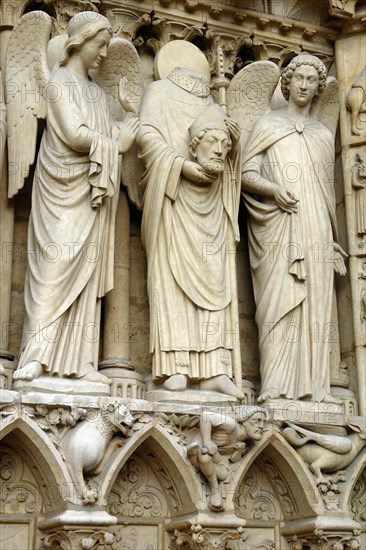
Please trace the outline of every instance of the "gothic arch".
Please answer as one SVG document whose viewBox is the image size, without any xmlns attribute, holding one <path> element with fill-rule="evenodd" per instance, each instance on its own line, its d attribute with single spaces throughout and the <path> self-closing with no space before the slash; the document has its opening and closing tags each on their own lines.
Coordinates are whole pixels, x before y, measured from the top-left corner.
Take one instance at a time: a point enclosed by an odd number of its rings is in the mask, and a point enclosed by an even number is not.
<svg viewBox="0 0 366 550">
<path fill-rule="evenodd" d="M 347 469 L 347 484 L 340 499 L 340 506 L 344 513 L 351 509 L 353 499 L 357 485 L 361 483 L 363 478 L 366 478 L 366 469 L 365 465 L 366 461 L 366 448 L 364 448 L 358 455 L 351 465 Z"/>
<path fill-rule="evenodd" d="M 40 479 L 44 481 L 43 486 L 44 496 L 47 503 L 48 511 L 59 510 L 63 507 L 64 501 L 68 500 L 69 493 L 72 489 L 72 483 L 69 474 L 60 454 L 54 446 L 50 439 L 36 423 L 25 414 L 23 417 L 14 419 L 9 422 L 0 433 L 0 444 L 6 444 L 9 439 L 13 442 L 13 448 L 22 452 L 29 462 L 40 474 Z"/>
<path fill-rule="evenodd" d="M 202 488 L 197 476 L 185 456 L 185 452 L 183 447 L 179 447 L 172 437 L 171 439 L 166 431 L 155 425 L 149 425 L 139 431 L 138 437 L 129 439 L 121 451 L 117 452 L 112 459 L 111 463 L 102 476 L 100 493 L 103 500 L 108 500 L 108 497 L 119 473 L 130 457 L 140 448 L 144 445 L 148 445 L 155 458 L 167 473 L 179 497 L 179 505 L 175 513 L 181 515 L 196 512 L 200 507 L 202 496 Z"/>
<path fill-rule="evenodd" d="M 301 517 L 310 516 L 320 512 L 322 508 L 322 504 L 313 480 L 307 468 L 299 458 L 297 454 L 278 432 L 271 431 L 254 447 L 246 454 L 240 463 L 227 489 L 227 508 L 232 509 L 241 484 L 253 463 L 264 459 L 271 471 L 269 478 L 274 492 L 278 497 L 280 502 L 286 498 L 294 513 L 290 515 L 284 506 L 283 511 L 285 521 L 294 520 Z M 297 504 L 301 502 L 301 509 Z"/>
</svg>

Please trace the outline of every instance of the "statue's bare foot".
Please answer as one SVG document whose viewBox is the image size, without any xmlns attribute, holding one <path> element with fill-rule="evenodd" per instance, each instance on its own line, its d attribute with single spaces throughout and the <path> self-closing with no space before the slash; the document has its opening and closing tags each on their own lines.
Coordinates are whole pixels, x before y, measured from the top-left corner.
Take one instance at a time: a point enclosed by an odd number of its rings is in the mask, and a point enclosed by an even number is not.
<svg viewBox="0 0 366 550">
<path fill-rule="evenodd" d="M 84 381 L 94 382 L 108 384 L 106 385 L 110 385 L 112 384 L 112 380 L 107 377 L 99 372 L 95 370 L 92 364 L 87 364 L 84 370 L 85 371 L 86 369 L 86 374 L 81 377 L 80 379 Z"/>
<path fill-rule="evenodd" d="M 258 398 L 257 402 L 260 403 L 264 402 L 268 400 L 275 399 L 279 398 L 281 394 L 280 393 L 279 391 L 275 389 L 270 389 L 272 390 L 267 390 L 262 393 Z"/>
<path fill-rule="evenodd" d="M 186 376 L 182 374 L 177 374 L 170 376 L 164 383 L 164 388 L 171 391 L 184 391 L 187 387 L 187 376 Z"/>
<path fill-rule="evenodd" d="M 108 385 L 112 385 L 112 380 L 111 380 L 104 375 L 98 372 L 99 371 L 96 371 L 88 373 L 82 377 L 81 376 L 81 380 L 91 382 L 103 383 Z"/>
<path fill-rule="evenodd" d="M 13 375 L 13 380 L 25 380 L 30 381 L 37 378 L 41 375 L 43 371 L 42 366 L 40 362 L 35 360 L 26 364 L 21 368 L 16 370 Z"/>
<path fill-rule="evenodd" d="M 344 403 L 345 402 L 341 399 L 332 395 L 329 393 L 327 393 L 323 398 L 321 401 L 324 403 L 330 403 L 339 405 L 343 405 Z"/>
<path fill-rule="evenodd" d="M 215 377 L 214 377 L 201 381 L 200 385 L 200 389 L 203 390 L 214 391 L 232 396 L 240 399 L 244 399 L 244 394 L 236 385 L 227 375 L 220 375 Z"/>
</svg>

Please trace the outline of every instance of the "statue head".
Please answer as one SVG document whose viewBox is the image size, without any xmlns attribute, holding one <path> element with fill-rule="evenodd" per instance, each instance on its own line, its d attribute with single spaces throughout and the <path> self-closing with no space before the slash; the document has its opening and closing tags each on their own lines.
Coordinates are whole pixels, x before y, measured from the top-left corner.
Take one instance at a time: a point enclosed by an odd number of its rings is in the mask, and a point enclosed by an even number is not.
<svg viewBox="0 0 366 550">
<path fill-rule="evenodd" d="M 241 424 L 245 427 L 247 434 L 248 439 L 251 439 L 257 441 L 261 440 L 263 435 L 264 423 L 267 417 L 266 410 L 258 406 L 247 405 L 238 407 L 236 411 L 236 418 L 237 422 Z"/>
<path fill-rule="evenodd" d="M 84 44 L 97 36 L 101 31 L 106 31 L 110 39 L 113 34 L 112 28 L 108 19 L 100 14 L 89 11 L 85 11 L 74 15 L 71 19 L 68 26 L 68 38 L 65 43 L 63 57 L 59 63 L 59 66 L 64 66 L 75 51 L 80 51 Z"/>
<path fill-rule="evenodd" d="M 324 90 L 326 86 L 327 71 L 323 62 L 318 58 L 312 55 L 306 54 L 295 56 L 283 70 L 281 76 L 281 91 L 287 101 L 290 97 L 290 85 L 293 80 L 295 73 L 295 78 L 301 67 L 307 68 L 312 66 L 314 75 L 317 78 L 316 87 L 312 101 L 315 101 L 319 94 Z M 308 73 L 312 69 L 307 69 Z"/>
<path fill-rule="evenodd" d="M 210 105 L 194 122 L 189 129 L 189 133 L 191 138 L 189 149 L 191 156 L 204 168 L 207 173 L 218 175 L 224 171 L 226 158 L 231 148 L 232 143 L 229 131 L 225 123 L 225 116 L 218 105 Z"/>
<path fill-rule="evenodd" d="M 357 169 L 358 177 L 361 179 L 366 179 L 366 152 L 361 152 L 356 154 Z"/>
</svg>

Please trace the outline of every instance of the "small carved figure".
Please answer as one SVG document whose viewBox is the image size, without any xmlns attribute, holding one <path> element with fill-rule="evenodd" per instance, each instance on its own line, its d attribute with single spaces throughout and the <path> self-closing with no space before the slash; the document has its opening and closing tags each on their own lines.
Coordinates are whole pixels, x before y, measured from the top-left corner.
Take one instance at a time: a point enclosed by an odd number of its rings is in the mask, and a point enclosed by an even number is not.
<svg viewBox="0 0 366 550">
<path fill-rule="evenodd" d="M 363 247 L 366 243 L 366 152 L 363 151 L 356 154 L 356 164 L 353 168 L 352 175 L 352 185 L 355 190 L 356 188 L 356 209 L 357 231 L 358 235 L 362 238 L 362 243 L 359 247 Z"/>
<path fill-rule="evenodd" d="M 185 391 L 190 384 L 200 384 L 200 389 L 215 391 L 242 399 L 240 349 L 237 333 L 238 315 L 235 261 L 235 250 L 238 239 L 237 219 L 240 193 L 240 175 L 237 148 L 240 132 L 236 123 L 226 117 L 219 107 L 215 108 L 208 81 L 204 74 L 173 65 L 170 58 L 171 69 L 166 78 L 149 85 L 143 99 L 141 111 L 141 125 L 137 140 L 146 169 L 142 229 L 142 238 L 148 257 L 148 289 L 150 305 L 150 347 L 153 365 L 153 378 L 164 383 L 164 388 L 173 391 Z M 192 64 L 203 54 L 190 44 L 194 51 L 189 59 Z M 179 61 L 187 45 L 179 42 Z M 159 61 L 163 60 L 164 47 L 159 53 Z M 179 111 L 179 124 L 176 118 Z"/>
<path fill-rule="evenodd" d="M 350 110 L 351 114 L 351 130 L 353 134 L 357 135 L 361 135 L 361 131 L 357 126 L 359 115 L 361 111 L 366 111 L 366 65 L 360 73 L 352 85 L 347 95 L 346 102 L 346 107 Z"/>
<path fill-rule="evenodd" d="M 88 71 L 97 70 L 105 76 L 109 62 L 107 55 L 113 50 L 113 73 L 107 84 L 121 84 L 121 66 L 128 63 L 133 67 L 134 46 L 121 39 L 112 39 L 112 29 L 107 18 L 95 12 L 80 12 L 70 20 L 62 58 L 49 75 L 47 66 L 46 51 L 52 20 L 45 12 L 33 12 L 22 16 L 10 37 L 7 60 L 7 80 L 20 83 L 15 92 L 8 90 L 8 106 L 9 160 L 14 163 L 21 158 L 26 171 L 12 170 L 9 174 L 9 196 L 13 196 L 22 187 L 35 155 L 37 118 L 46 118 L 46 128 L 43 135 L 34 178 L 28 236 L 28 268 L 25 284 L 25 318 L 21 356 L 13 379 L 30 381 L 44 374 L 61 377 L 82 378 L 88 382 L 110 383 L 108 379 L 97 371 L 101 298 L 113 287 L 113 248 L 115 219 L 119 190 L 120 154 L 126 152 L 134 141 L 138 126 L 138 117 L 125 118 L 124 122 L 113 120 L 106 92 L 90 76 Z M 37 88 L 37 94 L 19 93 L 29 83 Z M 130 101 L 124 102 L 123 89 L 120 85 L 119 102 L 128 109 Z"/>
<path fill-rule="evenodd" d="M 288 426 L 282 431 L 285 438 L 296 450 L 302 459 L 308 464 L 311 471 L 314 474 L 317 484 L 324 483 L 326 484 L 333 479 L 324 477 L 323 472 L 337 472 L 349 466 L 365 445 L 366 433 L 365 419 L 353 417 L 353 421 L 349 420 L 348 425 L 353 431 L 349 436 L 339 436 L 331 434 L 329 435 L 313 432 L 288 422 Z"/>
<path fill-rule="evenodd" d="M 2 166 L 3 162 L 6 139 L 7 128 L 6 123 L 6 107 L 4 97 L 3 85 L 2 80 L 2 72 L 0 69 L 0 171 L 2 170 Z"/>
<path fill-rule="evenodd" d="M 230 462 L 239 461 L 246 449 L 244 441 L 249 440 L 259 441 L 262 437 L 266 413 L 263 408 L 256 406 L 241 406 L 236 409 L 235 419 L 227 415 L 208 411 L 203 413 L 200 422 L 200 436 L 193 439 L 187 447 L 187 456 L 190 461 L 203 475 L 209 483 L 209 508 L 214 511 L 219 511 L 223 509 L 222 498 L 219 483 L 225 481 L 228 475 Z"/>
<path fill-rule="evenodd" d="M 72 478 L 81 497 L 85 504 L 96 502 L 98 496 L 97 490 L 88 488 L 83 474 L 95 476 L 100 474 L 116 449 L 122 446 L 129 429 L 133 424 L 134 419 L 125 404 L 110 403 L 107 405 L 103 405 L 96 414 L 92 414 L 68 431 L 63 439 L 62 444 L 67 464 Z"/>
<path fill-rule="evenodd" d="M 344 259 L 347 255 L 337 243 L 335 200 L 332 169 L 334 162 L 334 136 L 338 115 L 336 80 L 327 80 L 326 68 L 321 60 L 311 55 L 299 55 L 283 70 L 281 80 L 282 92 L 288 103 L 284 108 L 271 111 L 268 101 L 268 90 L 276 86 L 279 76 L 278 70 L 271 62 L 258 62 L 260 83 L 264 85 L 264 69 L 270 64 L 270 85 L 264 86 L 267 97 L 257 105 L 249 122 L 242 120 L 240 126 L 254 125 L 244 148 L 242 184 L 248 215 L 249 246 L 256 308 L 256 320 L 260 334 L 261 392 L 257 402 L 280 398 L 342 403 L 339 399 L 330 394 L 330 339 L 328 334 L 332 327 L 332 304 L 334 289 L 334 272 L 344 276 L 346 272 Z M 242 70 L 243 83 L 236 82 L 237 88 L 245 84 L 245 74 L 249 73 L 252 82 L 256 82 L 256 62 Z M 264 116 L 258 117 L 265 106 Z M 231 98 L 231 87 L 227 94 Z M 235 116 L 239 114 L 236 107 Z"/>
</svg>

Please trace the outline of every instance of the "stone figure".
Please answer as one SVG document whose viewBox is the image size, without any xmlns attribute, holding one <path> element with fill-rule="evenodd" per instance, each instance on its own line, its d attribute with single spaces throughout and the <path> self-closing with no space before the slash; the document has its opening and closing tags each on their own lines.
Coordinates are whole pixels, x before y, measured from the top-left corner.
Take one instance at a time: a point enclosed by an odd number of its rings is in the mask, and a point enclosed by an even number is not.
<svg viewBox="0 0 366 550">
<path fill-rule="evenodd" d="M 0 69 L 0 171 L 2 169 L 6 139 L 7 128 L 6 125 L 6 107 L 4 97 L 2 77 L 2 72 Z"/>
<path fill-rule="evenodd" d="M 353 430 L 351 434 L 347 436 L 342 436 L 331 434 L 317 433 L 292 424 L 288 422 L 288 426 L 282 431 L 285 438 L 296 450 L 302 459 L 308 464 L 311 471 L 315 476 L 317 484 L 326 483 L 331 480 L 324 477 L 323 472 L 331 472 L 335 473 L 345 468 L 350 465 L 359 453 L 365 446 L 366 432 L 365 419 L 361 417 L 355 417 L 348 420 L 348 426 Z"/>
<path fill-rule="evenodd" d="M 114 452 L 123 445 L 129 428 L 133 425 L 134 419 L 130 412 L 124 404 L 110 403 L 102 406 L 98 412 L 90 415 L 67 432 L 61 443 L 71 476 L 84 503 L 89 504 L 95 502 L 98 497 L 98 492 L 94 489 L 89 489 L 84 478 L 84 474 L 95 476 L 101 473 Z"/>
<path fill-rule="evenodd" d="M 361 135 L 361 132 L 357 125 L 359 117 L 361 111 L 366 111 L 366 65 L 360 73 L 352 85 L 347 95 L 346 102 L 346 107 L 350 110 L 351 114 L 351 130 L 353 134 L 357 135 Z"/>
<path fill-rule="evenodd" d="M 137 139 L 141 157 L 146 167 L 142 227 L 142 238 L 148 257 L 148 289 L 150 308 L 150 350 L 152 354 L 154 379 L 164 381 L 165 389 L 177 391 L 186 389 L 188 385 L 200 383 L 199 389 L 216 391 L 242 399 L 235 262 L 235 248 L 239 237 L 237 224 L 240 178 L 237 145 L 240 135 L 236 123 L 226 118 L 218 106 L 214 107 L 207 78 L 201 73 L 175 65 L 166 77 L 147 86 L 141 109 L 141 124 Z"/>
<path fill-rule="evenodd" d="M 366 152 L 363 151 L 356 154 L 356 164 L 353 169 L 352 178 L 352 185 L 356 192 L 356 209 L 357 231 L 358 235 L 362 238 L 362 247 L 366 242 Z"/>
<path fill-rule="evenodd" d="M 301 55 L 294 58 L 282 72 L 282 92 L 289 103 L 283 108 L 268 112 L 256 120 L 244 148 L 242 183 L 247 210 L 250 258 L 256 307 L 256 320 L 260 334 L 260 356 L 261 390 L 259 403 L 274 398 L 303 399 L 339 403 L 330 393 L 330 348 L 334 329 L 332 321 L 332 304 L 334 288 L 334 272 L 344 276 L 346 272 L 344 261 L 345 253 L 336 242 L 337 236 L 333 179 L 334 153 L 334 138 L 330 130 L 313 116 L 315 107 L 311 110 L 313 102 L 320 101 L 326 85 L 326 69 L 322 61 L 312 55 Z M 327 92 L 327 110 L 316 106 L 317 119 L 326 114 L 331 115 L 331 127 L 335 128 L 338 113 L 330 110 L 336 97 L 333 80 Z M 273 90 L 276 80 L 266 87 Z"/>
<path fill-rule="evenodd" d="M 187 456 L 190 461 L 203 475 L 209 483 L 209 508 L 214 511 L 219 511 L 223 509 L 220 487 L 219 483 L 227 479 L 230 463 L 240 460 L 246 449 L 245 441 L 250 440 L 259 441 L 263 435 L 264 422 L 266 418 L 265 410 L 257 406 L 241 406 L 236 409 L 235 419 L 227 415 L 208 411 L 203 413 L 200 422 L 200 436 L 193 439 L 187 447 Z"/>
<path fill-rule="evenodd" d="M 42 374 L 82 379 L 89 382 L 109 382 L 105 376 L 97 372 L 101 297 L 113 287 L 114 237 L 115 215 L 119 193 L 120 155 L 131 146 L 137 132 L 138 120 L 135 116 L 122 122 L 115 121 L 111 116 L 106 93 L 89 75 L 89 71 L 104 67 L 112 33 L 108 19 L 94 12 L 81 12 L 70 20 L 62 58 L 52 72 L 42 93 L 48 100 L 44 107 L 47 121 L 41 144 L 33 183 L 32 204 L 28 235 L 28 267 L 25 284 L 25 303 L 26 313 L 21 354 L 17 370 L 14 374 L 15 380 L 33 380 Z M 9 43 L 8 79 L 15 78 L 17 69 L 21 77 L 28 74 L 34 57 L 39 73 L 46 54 L 44 46 L 48 41 L 51 19 L 43 12 L 32 12 L 21 19 Z M 22 120 L 14 120 L 20 97 L 9 97 L 9 110 L 12 123 L 9 150 L 14 150 L 14 139 L 19 139 L 19 148 L 25 148 L 24 141 L 17 133 L 19 126 L 25 132 L 37 123 L 30 105 L 20 105 L 24 111 Z M 22 60 L 25 34 L 31 29 L 39 33 L 39 59 L 33 50 Z M 13 179 L 10 183 L 9 195 L 14 194 L 24 183 Z"/>
</svg>

